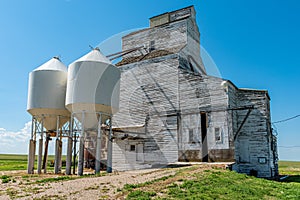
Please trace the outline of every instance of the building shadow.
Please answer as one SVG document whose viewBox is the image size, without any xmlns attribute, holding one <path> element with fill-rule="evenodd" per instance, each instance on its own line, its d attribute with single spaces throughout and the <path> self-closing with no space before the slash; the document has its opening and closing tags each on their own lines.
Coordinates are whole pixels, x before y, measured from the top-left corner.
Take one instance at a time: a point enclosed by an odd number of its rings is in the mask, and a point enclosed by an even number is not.
<svg viewBox="0 0 300 200">
<path fill-rule="evenodd" d="M 296 183 L 300 183 L 300 175 L 288 175 L 288 177 L 285 176 L 281 177 L 281 181 L 279 178 L 279 182 L 293 183 L 291 182 Z"/>
</svg>

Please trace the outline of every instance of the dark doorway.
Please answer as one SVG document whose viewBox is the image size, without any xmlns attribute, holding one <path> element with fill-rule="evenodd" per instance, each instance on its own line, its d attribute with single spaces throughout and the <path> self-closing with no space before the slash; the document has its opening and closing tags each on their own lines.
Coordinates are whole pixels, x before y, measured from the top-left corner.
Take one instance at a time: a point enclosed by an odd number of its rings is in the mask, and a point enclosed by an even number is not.
<svg viewBox="0 0 300 200">
<path fill-rule="evenodd" d="M 208 152 L 207 135 L 207 114 L 205 113 L 201 113 L 201 130 L 202 152 L 202 162 L 208 162 Z"/>
</svg>

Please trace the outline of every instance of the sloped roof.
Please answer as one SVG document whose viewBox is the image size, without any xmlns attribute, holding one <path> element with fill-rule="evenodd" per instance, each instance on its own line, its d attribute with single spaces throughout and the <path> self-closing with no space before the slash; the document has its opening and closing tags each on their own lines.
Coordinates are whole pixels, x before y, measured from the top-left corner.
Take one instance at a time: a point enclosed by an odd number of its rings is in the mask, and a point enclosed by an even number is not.
<svg viewBox="0 0 300 200">
<path fill-rule="evenodd" d="M 96 48 L 94 49 L 85 55 L 73 62 L 91 61 L 106 63 L 108 64 L 112 64 L 110 60 L 105 56 L 102 53 L 99 48 Z"/>
<path fill-rule="evenodd" d="M 179 51 L 173 52 L 175 51 L 161 50 L 155 50 L 143 55 L 137 56 L 124 58 L 119 62 L 115 65 L 118 66 L 120 66 L 132 63 L 137 62 L 144 60 L 151 59 L 151 58 L 160 57 L 176 53 Z"/>
<path fill-rule="evenodd" d="M 62 63 L 58 57 L 54 57 L 48 61 L 32 71 L 36 71 L 49 70 L 58 71 L 62 71 L 67 72 L 67 67 Z"/>
</svg>

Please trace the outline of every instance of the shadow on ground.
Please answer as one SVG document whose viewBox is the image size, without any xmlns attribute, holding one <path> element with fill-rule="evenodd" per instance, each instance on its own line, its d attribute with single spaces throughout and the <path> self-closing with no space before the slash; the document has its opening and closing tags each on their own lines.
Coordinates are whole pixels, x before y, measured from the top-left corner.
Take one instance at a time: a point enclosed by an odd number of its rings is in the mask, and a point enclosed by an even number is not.
<svg viewBox="0 0 300 200">
<path fill-rule="evenodd" d="M 290 183 L 291 182 L 300 183 L 300 175 L 289 175 L 288 177 L 280 181 L 282 182 L 286 182 Z"/>
</svg>

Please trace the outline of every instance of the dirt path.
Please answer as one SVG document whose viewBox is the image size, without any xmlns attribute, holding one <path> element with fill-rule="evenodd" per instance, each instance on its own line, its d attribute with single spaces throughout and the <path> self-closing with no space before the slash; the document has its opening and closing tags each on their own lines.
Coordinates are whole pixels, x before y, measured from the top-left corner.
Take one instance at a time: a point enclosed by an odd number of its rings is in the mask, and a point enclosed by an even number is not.
<svg viewBox="0 0 300 200">
<path fill-rule="evenodd" d="M 70 199 L 116 199 L 119 190 L 123 188 L 125 184 L 133 184 L 142 183 L 163 177 L 165 176 L 174 175 L 178 169 L 171 168 L 169 169 L 152 169 L 129 171 L 110 174 L 106 174 L 105 176 L 97 177 L 88 177 L 65 181 L 38 183 L 20 176 L 8 183 L 0 185 L 0 199 Z M 30 178 L 35 180 L 36 175 Z M 46 177 L 53 177 L 53 175 L 49 175 Z"/>
</svg>

